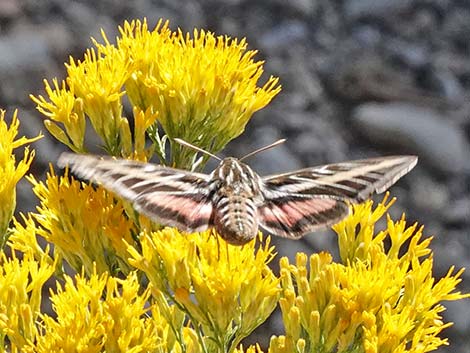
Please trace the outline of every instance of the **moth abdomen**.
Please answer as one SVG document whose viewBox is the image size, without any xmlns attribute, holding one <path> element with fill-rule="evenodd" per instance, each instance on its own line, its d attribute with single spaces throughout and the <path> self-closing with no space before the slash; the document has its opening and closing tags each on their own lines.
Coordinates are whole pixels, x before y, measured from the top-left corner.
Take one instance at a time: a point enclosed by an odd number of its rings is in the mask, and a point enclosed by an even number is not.
<svg viewBox="0 0 470 353">
<path fill-rule="evenodd" d="M 258 232 L 258 219 L 256 206 L 253 200 L 245 198 L 241 196 L 234 195 L 231 197 L 223 197 L 217 203 L 216 210 L 214 217 L 214 225 L 218 233 L 229 243 L 235 245 L 242 245 L 255 238 Z"/>
</svg>

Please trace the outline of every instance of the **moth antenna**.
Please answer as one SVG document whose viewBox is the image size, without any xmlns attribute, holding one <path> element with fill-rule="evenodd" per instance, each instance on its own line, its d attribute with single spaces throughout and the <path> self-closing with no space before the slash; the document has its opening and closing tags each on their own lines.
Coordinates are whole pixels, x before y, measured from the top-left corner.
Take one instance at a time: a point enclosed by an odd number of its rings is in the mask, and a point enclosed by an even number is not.
<svg viewBox="0 0 470 353">
<path fill-rule="evenodd" d="M 285 142 L 287 140 L 285 139 L 281 139 L 276 141 L 275 142 L 268 145 L 260 148 L 247 154 L 238 160 L 240 160 L 241 161 L 254 155 L 263 151 L 270 149 L 279 145 Z"/>
<path fill-rule="evenodd" d="M 203 149 L 193 145 L 179 138 L 174 138 L 175 141 L 181 145 L 185 146 L 186 147 L 192 148 L 192 149 L 197 151 L 208 155 L 217 160 L 222 161 L 222 159 L 215 155 Z"/>
</svg>

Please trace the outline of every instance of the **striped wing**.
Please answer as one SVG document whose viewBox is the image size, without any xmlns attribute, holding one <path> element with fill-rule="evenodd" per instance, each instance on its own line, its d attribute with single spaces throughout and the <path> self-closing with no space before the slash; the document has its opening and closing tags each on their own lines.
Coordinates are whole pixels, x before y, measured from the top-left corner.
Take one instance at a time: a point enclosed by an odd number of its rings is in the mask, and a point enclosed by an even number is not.
<svg viewBox="0 0 470 353">
<path fill-rule="evenodd" d="M 61 168 L 68 164 L 73 173 L 80 177 L 102 185 L 119 196 L 131 202 L 134 208 L 158 223 L 176 227 L 188 232 L 202 231 L 211 226 L 213 209 L 207 186 L 208 176 L 204 174 L 194 173 L 182 170 L 164 167 L 158 165 L 127 160 L 76 154 L 64 153 L 60 156 L 58 164 Z"/>
<path fill-rule="evenodd" d="M 274 234 L 292 238 L 298 238 L 321 227 L 337 223 L 347 215 L 349 210 L 348 204 L 361 202 L 369 198 L 374 192 L 379 193 L 384 192 L 400 178 L 411 170 L 417 164 L 417 156 L 395 156 L 390 157 L 367 159 L 327 165 L 304 169 L 293 172 L 264 178 L 263 196 L 265 201 L 258 209 L 260 222 L 263 227 Z"/>
</svg>

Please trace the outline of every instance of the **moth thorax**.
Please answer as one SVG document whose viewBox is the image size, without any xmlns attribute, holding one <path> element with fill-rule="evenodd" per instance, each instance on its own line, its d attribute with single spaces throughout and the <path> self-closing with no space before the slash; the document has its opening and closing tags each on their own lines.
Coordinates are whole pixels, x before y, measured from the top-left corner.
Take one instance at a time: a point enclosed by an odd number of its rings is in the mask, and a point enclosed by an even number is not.
<svg viewBox="0 0 470 353">
<path fill-rule="evenodd" d="M 223 185 L 227 185 L 232 186 L 238 184 L 247 188 L 252 188 L 255 186 L 253 184 L 258 182 L 259 177 L 253 172 L 249 166 L 241 162 L 235 158 L 227 158 L 222 161 L 217 169 L 213 171 L 213 176 L 219 179 Z"/>
<path fill-rule="evenodd" d="M 258 219 L 256 207 L 254 201 L 251 199 L 236 195 L 232 195 L 231 197 L 224 197 L 219 200 L 216 213 L 214 219 L 215 228 L 219 235 L 229 243 L 235 245 L 242 245 L 255 238 L 258 232 Z"/>
</svg>

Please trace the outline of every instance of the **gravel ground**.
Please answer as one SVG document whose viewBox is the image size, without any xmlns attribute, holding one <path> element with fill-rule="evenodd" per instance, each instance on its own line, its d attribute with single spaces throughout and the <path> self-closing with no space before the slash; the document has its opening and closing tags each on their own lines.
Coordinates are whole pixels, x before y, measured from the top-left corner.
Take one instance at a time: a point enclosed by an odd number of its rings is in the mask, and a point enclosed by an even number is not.
<svg viewBox="0 0 470 353">
<path fill-rule="evenodd" d="M 114 0 L 95 1 L 45 0 L 0 0 L 0 106 L 10 113 L 19 107 L 23 133 L 33 137 L 42 128 L 42 119 L 27 95 L 42 92 L 42 78 L 64 77 L 64 64 L 70 54 L 78 58 L 90 44 L 90 36 L 98 38 L 102 27 L 111 39 L 116 35 L 116 27 L 126 19 L 147 17 L 149 23 L 155 23 L 160 17 L 169 19 L 172 27 L 190 31 L 197 27 L 236 37 L 246 37 L 251 47 L 260 50 L 259 58 L 266 60 L 265 72 L 281 77 L 283 91 L 266 109 L 257 113 L 248 126 L 245 134 L 230 144 L 225 153 L 237 156 L 281 137 L 289 139 L 286 144 L 256 157 L 250 162 L 260 174 L 279 172 L 307 166 L 344 160 L 400 153 L 420 155 L 419 165 L 391 191 L 400 198 L 392 210 L 398 217 L 404 210 L 408 219 L 424 224 L 426 234 L 434 236 L 436 276 L 444 274 L 451 265 L 470 268 L 470 121 L 469 112 L 470 78 L 470 2 L 462 0 L 335 0 L 264 0 L 136 1 Z M 466 300 L 448 304 L 444 319 L 456 322 L 446 333 L 453 344 L 438 351 L 459 353 L 470 352 L 470 303 Z M 334 238 L 329 231 L 309 236 L 300 242 L 278 241 L 280 254 L 292 256 L 295 252 L 334 248 Z M 49 135 L 36 144 L 37 155 L 32 172 L 40 176 L 63 150 Z M 24 211 L 34 209 L 34 200 L 26 183 L 20 184 L 18 205 Z M 257 331 L 256 339 L 266 343 L 270 335 L 280 331 L 276 318 Z M 470 291 L 470 272 L 466 272 L 460 290 Z"/>
</svg>

